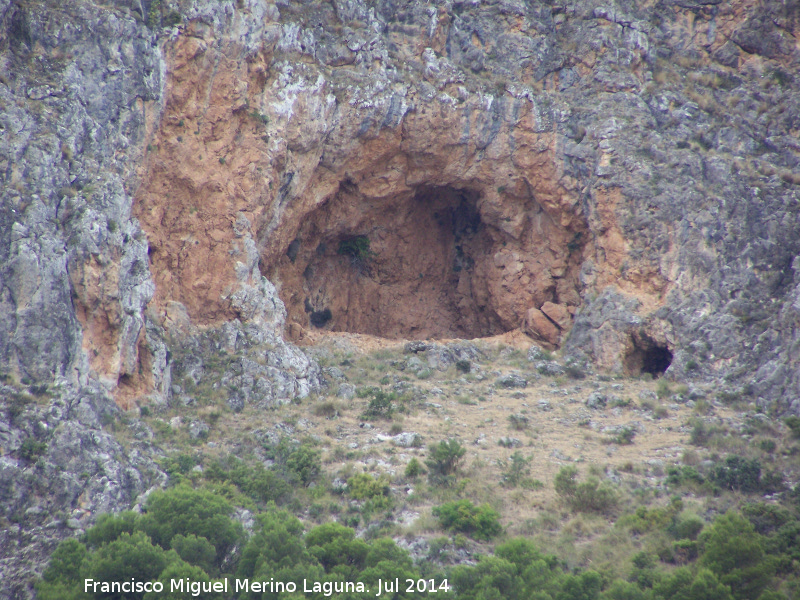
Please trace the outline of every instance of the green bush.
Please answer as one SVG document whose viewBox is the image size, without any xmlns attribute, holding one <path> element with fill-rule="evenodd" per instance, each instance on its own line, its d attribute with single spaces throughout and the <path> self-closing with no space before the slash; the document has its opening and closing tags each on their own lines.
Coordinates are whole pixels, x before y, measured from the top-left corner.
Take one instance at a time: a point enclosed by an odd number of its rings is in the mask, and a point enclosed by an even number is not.
<svg viewBox="0 0 800 600">
<path fill-rule="evenodd" d="M 471 501 L 464 499 L 447 503 L 433 509 L 432 514 L 438 518 L 442 527 L 449 530 L 465 533 L 476 539 L 488 540 L 500 534 L 502 530 L 499 520 L 499 515 L 487 503 L 476 507 Z"/>
<path fill-rule="evenodd" d="M 522 414 L 513 414 L 509 415 L 508 419 L 511 426 L 514 430 L 521 431 L 529 427 L 529 418 Z"/>
<path fill-rule="evenodd" d="M 687 600 L 733 600 L 729 588 L 721 583 L 715 574 L 706 569 L 700 569 L 695 576 L 689 568 L 683 567 L 677 569 L 657 583 L 653 589 L 654 597 L 660 600 L 672 600 L 676 599 Z"/>
<path fill-rule="evenodd" d="M 70 538 L 61 542 L 52 555 L 49 563 L 42 576 L 43 581 L 49 584 L 61 583 L 64 584 L 78 584 L 80 581 L 80 570 L 81 566 L 88 555 L 87 547 L 74 538 Z"/>
<path fill-rule="evenodd" d="M 397 400 L 397 395 L 393 392 L 386 392 L 376 387 L 368 387 L 359 390 L 357 394 L 359 398 L 369 398 L 368 406 L 363 415 L 366 418 L 390 418 L 394 410 L 393 401 Z"/>
<path fill-rule="evenodd" d="M 633 441 L 636 435 L 636 431 L 629 427 L 624 427 L 619 430 L 612 440 L 615 443 L 621 445 L 628 445 L 633 444 Z"/>
<path fill-rule="evenodd" d="M 30 462 L 34 462 L 47 451 L 47 443 L 39 441 L 32 437 L 27 437 L 22 443 L 19 448 L 18 453 L 19 457 L 24 460 Z"/>
<path fill-rule="evenodd" d="M 771 439 L 763 439 L 759 441 L 759 445 L 760 449 L 769 454 L 773 453 L 777 449 L 777 445 L 775 441 Z"/>
<path fill-rule="evenodd" d="M 122 533 L 118 539 L 99 548 L 81 570 L 81 577 L 107 582 L 124 581 L 134 579 L 138 581 L 149 581 L 156 580 L 169 563 L 180 559 L 175 555 L 170 555 L 162 548 L 153 544 L 148 536 L 140 530 L 132 534 Z M 142 598 L 144 594 L 127 594 L 115 597 L 129 599 Z M 103 597 L 116 598 L 112 596 L 97 596 Z"/>
<path fill-rule="evenodd" d="M 266 512 L 259 514 L 256 518 L 258 525 L 255 532 L 243 549 L 238 565 L 237 576 L 244 578 L 254 577 L 259 569 L 264 566 L 275 572 L 282 567 L 302 563 L 308 564 L 314 562 L 302 538 L 303 530 L 303 525 L 298 519 L 287 511 L 277 509 L 274 505 L 270 505 Z"/>
<path fill-rule="evenodd" d="M 590 512 L 607 513 L 616 507 L 618 499 L 614 490 L 594 477 L 590 477 L 584 482 L 578 482 L 577 478 L 578 472 L 574 466 L 566 466 L 560 470 L 555 479 L 555 489 L 558 495 L 565 499 L 571 509 L 577 512 Z"/>
<path fill-rule="evenodd" d="M 792 415 L 783 420 L 784 422 L 790 430 L 794 438 L 800 438 L 800 417 Z"/>
<path fill-rule="evenodd" d="M 186 536 L 191 534 L 207 539 L 215 548 L 218 567 L 227 554 L 243 539 L 243 531 L 241 525 L 230 518 L 233 509 L 227 500 L 220 496 L 207 491 L 191 489 L 185 486 L 179 486 L 165 491 L 156 491 L 149 496 L 146 504 L 147 512 L 140 518 L 140 528 L 150 536 L 152 540 L 163 548 L 170 548 L 173 537 L 179 534 Z"/>
<path fill-rule="evenodd" d="M 665 530 L 673 524 L 676 513 L 679 509 L 673 505 L 666 507 L 658 507 L 650 509 L 643 506 L 638 507 L 633 514 L 626 515 L 619 519 L 618 524 L 629 527 L 631 532 L 635 534 L 641 534 L 652 531 L 661 530 Z"/>
<path fill-rule="evenodd" d="M 370 248 L 370 242 L 367 236 L 362 235 L 345 238 L 340 241 L 338 246 L 337 253 L 341 255 L 346 255 L 352 258 L 363 262 L 371 258 L 373 254 Z"/>
<path fill-rule="evenodd" d="M 761 463 L 755 459 L 749 460 L 745 458 L 733 455 L 731 455 L 726 458 L 724 465 L 719 465 L 715 467 L 711 474 L 712 481 L 721 487 L 726 489 L 745 492 L 758 492 L 761 488 Z"/>
<path fill-rule="evenodd" d="M 355 581 L 358 570 L 364 567 L 369 550 L 368 544 L 361 539 L 355 537 L 355 531 L 338 523 L 330 522 L 316 527 L 309 531 L 305 539 L 306 545 L 310 554 L 317 559 L 324 569 L 329 572 L 338 566 L 337 572 L 346 577 L 351 577 L 350 581 Z"/>
<path fill-rule="evenodd" d="M 577 485 L 578 469 L 573 466 L 564 466 L 559 471 L 555 478 L 554 483 L 555 490 L 558 495 L 567 498 L 573 498 L 577 490 Z"/>
<path fill-rule="evenodd" d="M 162 25 L 164 27 L 171 27 L 180 24 L 182 21 L 182 17 L 180 13 L 176 11 L 171 11 L 163 18 Z"/>
<path fill-rule="evenodd" d="M 90 547 L 95 548 L 115 540 L 123 533 L 132 534 L 138 527 L 138 523 L 139 515 L 132 511 L 124 511 L 117 514 L 103 514 L 98 517 L 95 525 L 86 532 L 85 537 L 85 541 Z"/>
<path fill-rule="evenodd" d="M 180 581 L 181 580 L 208 584 L 211 580 L 208 574 L 201 568 L 182 561 L 176 561 L 168 564 L 157 579 L 163 586 L 163 593 L 152 592 L 145 595 L 143 600 L 185 600 L 190 597 L 198 597 L 186 591 L 182 592 L 178 589 L 172 592 L 171 585 L 172 580 Z M 200 596 L 205 600 L 221 598 L 218 594 L 212 594 L 204 593 Z"/>
<path fill-rule="evenodd" d="M 530 463 L 533 457 L 525 457 L 521 452 L 517 451 L 510 456 L 510 462 L 502 464 L 506 467 L 501 476 L 501 481 L 504 486 L 511 487 L 516 487 L 524 483 L 528 480 L 531 473 Z"/>
<path fill-rule="evenodd" d="M 580 366 L 576 364 L 567 364 L 565 367 L 565 374 L 572 379 L 584 379 L 586 376 L 584 369 Z"/>
<path fill-rule="evenodd" d="M 252 499 L 265 504 L 272 501 L 280 503 L 289 499 L 292 494 L 292 486 L 275 472 L 266 468 L 262 464 L 248 465 L 236 457 L 229 457 L 210 461 L 203 474 L 208 481 L 231 482 L 244 494 Z"/>
<path fill-rule="evenodd" d="M 667 468 L 667 484 L 673 487 L 678 487 L 693 484 L 702 485 L 705 481 L 704 477 L 699 473 L 695 467 L 685 465 L 680 466 L 672 466 Z"/>
<path fill-rule="evenodd" d="M 178 534 L 171 539 L 171 547 L 180 557 L 184 561 L 200 568 L 207 573 L 213 573 L 215 569 L 216 549 L 205 537 L 198 537 L 193 534 L 186 536 Z"/>
<path fill-rule="evenodd" d="M 792 513 L 786 508 L 781 506 L 761 502 L 745 504 L 741 509 L 742 513 L 753 525 L 756 531 L 762 535 L 767 535 L 779 529 L 794 519 Z"/>
<path fill-rule="evenodd" d="M 497 546 L 494 556 L 482 556 L 476 566 L 472 567 L 459 566 L 454 570 L 452 578 L 457 597 L 464 600 L 548 600 L 553 599 L 566 600 L 574 597 L 562 594 L 562 584 L 565 579 L 558 560 L 555 556 L 540 554 L 529 539 L 516 538 Z M 596 598 L 596 596 L 588 596 L 585 598 Z"/>
<path fill-rule="evenodd" d="M 423 470 L 421 463 L 415 458 L 413 458 L 407 463 L 404 474 L 408 478 L 414 478 L 422 474 Z"/>
<path fill-rule="evenodd" d="M 700 420 L 697 420 L 692 423 L 692 430 L 690 434 L 690 444 L 698 446 L 704 446 L 708 443 L 714 433 L 708 430 L 704 423 Z"/>
<path fill-rule="evenodd" d="M 696 515 L 688 514 L 690 515 L 684 515 L 676 519 L 671 529 L 671 533 L 678 539 L 696 540 L 698 536 L 705 526 L 705 522 L 701 518 Z"/>
<path fill-rule="evenodd" d="M 717 518 L 699 537 L 701 552 L 699 563 L 718 576 L 721 583 L 730 587 L 733 595 L 737 600 L 747 600 L 758 597 L 768 584 L 774 573 L 774 562 L 765 556 L 762 538 L 758 535 L 750 522 L 737 513 L 730 512 Z"/>
<path fill-rule="evenodd" d="M 369 474 L 365 473 L 361 473 L 350 477 L 347 481 L 347 492 L 353 499 L 367 501 L 367 509 L 383 509 L 387 508 L 391 505 L 389 481 L 383 476 L 376 478 Z"/>
<path fill-rule="evenodd" d="M 307 486 L 317 478 L 321 471 L 321 462 L 320 453 L 307 445 L 303 444 L 298 447 L 289 454 L 286 460 L 286 468 L 292 473 L 298 476 L 301 482 Z"/>
<path fill-rule="evenodd" d="M 434 444 L 430 445 L 428 449 L 428 458 L 424 461 L 429 470 L 429 477 L 432 483 L 439 484 L 448 484 L 457 471 L 463 457 L 466 453 L 466 449 L 455 439 L 441 440 L 438 445 Z"/>
</svg>

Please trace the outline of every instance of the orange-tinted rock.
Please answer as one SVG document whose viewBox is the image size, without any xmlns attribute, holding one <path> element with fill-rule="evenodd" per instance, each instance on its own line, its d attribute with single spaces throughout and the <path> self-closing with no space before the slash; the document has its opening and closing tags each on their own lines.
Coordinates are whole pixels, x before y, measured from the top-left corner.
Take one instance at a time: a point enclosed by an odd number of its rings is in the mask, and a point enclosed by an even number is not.
<svg viewBox="0 0 800 600">
<path fill-rule="evenodd" d="M 530 336 L 545 343 L 550 349 L 557 346 L 560 339 L 560 333 L 558 328 L 541 310 L 534 308 L 530 308 L 526 313 L 522 328 Z"/>
<path fill-rule="evenodd" d="M 565 330 L 569 328 L 571 324 L 571 317 L 570 313 L 566 307 L 562 305 L 551 303 L 553 302 L 546 302 L 541 306 L 541 311 L 554 322 L 557 324 L 560 329 Z"/>
</svg>

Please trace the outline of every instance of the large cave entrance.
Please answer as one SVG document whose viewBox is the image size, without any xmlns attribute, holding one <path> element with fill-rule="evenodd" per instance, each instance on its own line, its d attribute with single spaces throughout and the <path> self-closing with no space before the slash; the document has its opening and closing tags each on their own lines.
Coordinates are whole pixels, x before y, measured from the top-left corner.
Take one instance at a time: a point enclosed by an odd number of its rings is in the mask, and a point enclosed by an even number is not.
<svg viewBox="0 0 800 600">
<path fill-rule="evenodd" d="M 491 336 L 518 328 L 529 308 L 560 303 L 567 321 L 579 302 L 576 283 L 579 255 L 578 235 L 562 228 L 534 203 L 520 203 L 515 231 L 503 226 L 509 218 L 487 213 L 480 191 L 468 188 L 423 186 L 379 199 L 364 196 L 345 181 L 336 194 L 302 220 L 292 241 L 274 264 L 261 264 L 265 273 L 278 284 L 281 297 L 287 307 L 290 336 L 296 328 L 364 333 L 389 338 L 419 339 L 456 337 L 471 338 Z M 557 332 L 568 327 L 563 318 L 559 324 L 551 323 Z"/>
</svg>

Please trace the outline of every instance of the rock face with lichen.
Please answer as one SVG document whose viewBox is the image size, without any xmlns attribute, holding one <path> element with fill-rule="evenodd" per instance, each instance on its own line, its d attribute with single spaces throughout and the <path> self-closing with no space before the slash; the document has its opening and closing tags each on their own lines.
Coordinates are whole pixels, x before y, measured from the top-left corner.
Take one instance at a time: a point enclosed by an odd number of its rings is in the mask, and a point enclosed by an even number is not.
<svg viewBox="0 0 800 600">
<path fill-rule="evenodd" d="M 320 328 L 401 338 L 480 337 L 520 328 L 545 347 L 558 348 L 609 371 L 668 373 L 680 378 L 720 379 L 786 412 L 799 396 L 792 360 L 796 313 L 797 199 L 797 6 L 780 4 L 577 2 L 560 5 L 516 2 L 378 3 L 345 2 L 285 3 L 240 2 L 235 6 L 194 4 L 181 30 L 162 46 L 168 72 L 162 117 L 152 136 L 133 210 L 148 236 L 156 306 L 180 301 L 193 322 L 210 327 L 240 315 L 234 297 L 245 264 L 255 264 L 276 286 L 287 311 L 287 337 L 302 342 Z"/>
<path fill-rule="evenodd" d="M 124 408 L 191 402 L 195 393 L 222 394 L 233 410 L 247 402 L 267 406 L 319 390 L 320 368 L 292 343 L 309 341 L 322 329 L 410 339 L 487 336 L 520 328 L 541 345 L 610 372 L 662 374 L 685 380 L 714 381 L 755 398 L 764 409 L 800 414 L 797 323 L 800 316 L 800 195 L 799 3 L 795 2 L 474 1 L 416 2 L 213 0 L 75 0 L 0 0 L 0 373 L 10 389 L 47 390 L 53 408 L 88 391 Z M 3 465 L 0 482 L 9 491 L 33 476 L 19 449 L 29 436 L 58 453 L 60 429 L 73 419 L 64 411 L 58 421 L 39 429 L 18 415 L 0 423 Z M 132 478 L 105 508 L 124 508 L 158 476 Z M 4 520 L 32 507 L 3 503 Z M 76 494 L 62 497 L 64 515 L 78 509 Z M 209 381 L 210 364 L 224 366 L 221 383 Z M 136 464 L 121 448 L 116 465 Z"/>
</svg>

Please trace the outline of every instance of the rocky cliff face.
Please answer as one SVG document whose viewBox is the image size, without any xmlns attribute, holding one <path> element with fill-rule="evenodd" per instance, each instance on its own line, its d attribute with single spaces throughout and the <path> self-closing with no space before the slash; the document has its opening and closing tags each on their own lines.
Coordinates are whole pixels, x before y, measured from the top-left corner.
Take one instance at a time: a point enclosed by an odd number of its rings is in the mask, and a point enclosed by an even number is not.
<svg viewBox="0 0 800 600">
<path fill-rule="evenodd" d="M 194 322 L 209 326 L 240 316 L 235 295 L 257 252 L 260 269 L 277 287 L 288 312 L 288 336 L 299 340 L 318 327 L 393 337 L 483 336 L 522 327 L 536 340 L 596 362 L 602 368 L 630 373 L 665 369 L 680 378 L 721 378 L 785 412 L 798 396 L 793 364 L 797 188 L 796 5 L 759 3 L 522 3 L 279 3 L 241 2 L 226 8 L 197 6 L 179 35 L 163 45 L 167 71 L 165 111 L 144 164 L 146 174 L 134 210 L 149 237 L 156 303 L 181 302 Z"/>
<path fill-rule="evenodd" d="M 683 379 L 718 380 L 737 393 L 754 395 L 766 410 L 800 413 L 797 322 L 800 315 L 799 155 L 798 2 L 694 1 L 422 2 L 339 0 L 297 3 L 256 0 L 116 0 L 112 3 L 0 0 L 0 370 L 9 385 L 4 401 L 27 385 L 52 393 L 52 407 L 91 392 L 122 407 L 190 401 L 220 354 L 226 356 L 222 390 L 233 409 L 247 401 L 268 405 L 320 389 L 319 368 L 292 344 L 325 329 L 407 338 L 485 336 L 522 327 L 537 342 L 612 371 L 662 373 Z M 0 432 L 7 490 L 36 475 L 20 453 L 25 438 L 40 441 L 57 453 L 58 435 L 80 419 L 63 410 L 58 422 L 38 431 L 39 412 L 23 422 L 9 412 Z M 157 479 L 156 475 L 133 482 L 108 508 L 123 506 Z M 3 514 L 7 519 L 35 503 L 21 499 Z M 136 461 L 121 449 L 119 466 Z M 75 493 L 63 505 L 77 509 Z"/>
</svg>

